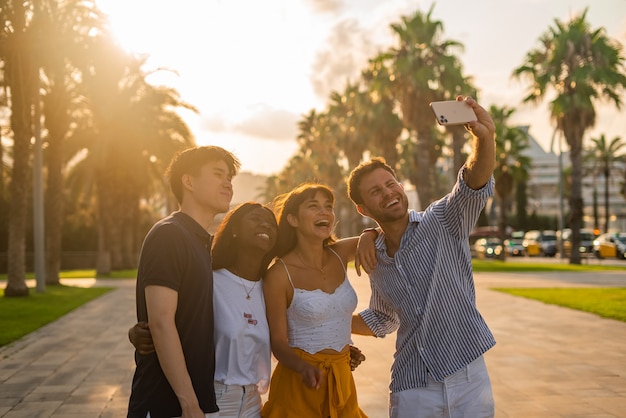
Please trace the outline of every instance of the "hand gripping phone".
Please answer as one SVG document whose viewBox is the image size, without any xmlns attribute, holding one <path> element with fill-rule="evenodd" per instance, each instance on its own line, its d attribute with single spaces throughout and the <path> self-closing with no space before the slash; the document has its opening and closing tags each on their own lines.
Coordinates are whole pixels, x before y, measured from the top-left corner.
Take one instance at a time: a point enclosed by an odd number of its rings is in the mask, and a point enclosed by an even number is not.
<svg viewBox="0 0 626 418">
<path fill-rule="evenodd" d="M 431 102 L 430 106 L 439 124 L 443 126 L 459 125 L 469 123 L 467 122 L 476 121 L 477 117 L 472 108 L 472 107 L 463 101 L 458 101 L 454 100 L 452 101 L 443 101 Z"/>
</svg>

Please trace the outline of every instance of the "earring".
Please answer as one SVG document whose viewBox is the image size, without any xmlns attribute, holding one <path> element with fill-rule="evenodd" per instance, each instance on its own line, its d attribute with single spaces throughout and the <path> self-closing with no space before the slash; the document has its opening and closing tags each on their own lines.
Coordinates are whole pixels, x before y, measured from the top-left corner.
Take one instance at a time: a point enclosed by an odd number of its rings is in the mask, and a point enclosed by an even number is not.
<svg viewBox="0 0 626 418">
<path fill-rule="evenodd" d="M 232 237 L 235 238 L 237 237 L 237 234 L 235 233 L 233 233 Z"/>
</svg>

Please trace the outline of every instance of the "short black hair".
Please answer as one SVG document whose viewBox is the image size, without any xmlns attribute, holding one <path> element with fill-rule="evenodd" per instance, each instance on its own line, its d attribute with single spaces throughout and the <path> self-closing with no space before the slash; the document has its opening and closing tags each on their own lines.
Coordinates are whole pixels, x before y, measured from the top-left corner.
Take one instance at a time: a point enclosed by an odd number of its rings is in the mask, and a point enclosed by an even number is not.
<svg viewBox="0 0 626 418">
<path fill-rule="evenodd" d="M 202 167 L 209 162 L 224 161 L 228 167 L 230 175 L 233 177 L 238 173 L 241 165 L 240 161 L 230 152 L 218 146 L 198 146 L 196 147 L 188 148 L 179 152 L 173 157 L 166 171 L 166 176 L 169 176 L 170 187 L 179 204 L 181 204 L 183 195 L 182 177 L 186 174 L 190 174 L 195 176 L 199 175 Z"/>
</svg>

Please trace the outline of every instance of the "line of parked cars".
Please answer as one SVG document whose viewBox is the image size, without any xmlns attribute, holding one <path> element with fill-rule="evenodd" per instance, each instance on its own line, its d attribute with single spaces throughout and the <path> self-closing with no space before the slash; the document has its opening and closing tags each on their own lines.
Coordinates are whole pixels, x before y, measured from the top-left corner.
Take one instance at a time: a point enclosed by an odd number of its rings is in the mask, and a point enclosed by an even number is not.
<svg viewBox="0 0 626 418">
<path fill-rule="evenodd" d="M 471 247 L 472 256 L 480 259 L 493 258 L 499 259 L 505 256 L 511 257 L 520 256 L 532 256 L 555 257 L 559 252 L 559 240 L 562 240 L 563 256 L 568 258 L 571 254 L 572 234 L 571 229 L 563 229 L 562 231 L 544 230 L 515 231 L 511 233 L 509 238 L 502 242 L 499 237 L 493 236 L 477 238 Z M 607 233 L 596 236 L 591 229 L 581 229 L 579 251 L 582 256 L 595 256 L 599 258 L 611 258 L 626 259 L 626 232 L 618 233 Z"/>
</svg>

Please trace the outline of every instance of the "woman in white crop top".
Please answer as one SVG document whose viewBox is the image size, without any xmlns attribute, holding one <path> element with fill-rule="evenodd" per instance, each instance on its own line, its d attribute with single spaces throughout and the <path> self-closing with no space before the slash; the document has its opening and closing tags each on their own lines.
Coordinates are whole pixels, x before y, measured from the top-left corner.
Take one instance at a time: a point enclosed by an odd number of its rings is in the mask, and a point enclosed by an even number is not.
<svg viewBox="0 0 626 418">
<path fill-rule="evenodd" d="M 357 304 L 357 296 L 347 278 L 346 265 L 353 257 L 359 237 L 335 241 L 333 229 L 335 223 L 333 191 L 326 186 L 314 183 L 306 183 L 279 197 L 274 202 L 279 228 L 276 250 L 278 260 L 270 267 L 264 279 L 264 291 L 267 304 L 266 311 L 269 324 L 272 350 L 278 362 L 271 379 L 269 397 L 262 411 L 262 418 L 339 417 L 367 417 L 358 407 L 356 390 L 350 366 L 351 318 Z"/>
</svg>

